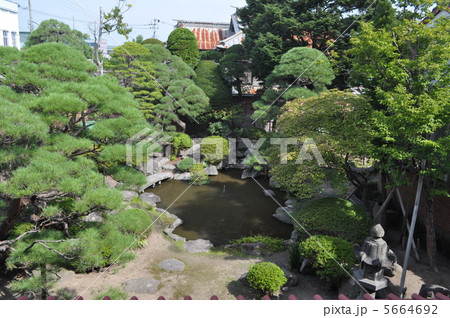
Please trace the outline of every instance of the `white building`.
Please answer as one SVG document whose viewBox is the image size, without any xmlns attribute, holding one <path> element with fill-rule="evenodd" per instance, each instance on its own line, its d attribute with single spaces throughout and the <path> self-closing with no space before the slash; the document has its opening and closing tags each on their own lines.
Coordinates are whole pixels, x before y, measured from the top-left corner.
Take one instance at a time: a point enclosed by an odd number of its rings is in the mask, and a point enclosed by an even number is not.
<svg viewBox="0 0 450 318">
<path fill-rule="evenodd" d="M 8 1 L 0 0 L 0 46 L 6 46 L 20 48 L 19 20 L 18 13 L 18 4 Z"/>
</svg>

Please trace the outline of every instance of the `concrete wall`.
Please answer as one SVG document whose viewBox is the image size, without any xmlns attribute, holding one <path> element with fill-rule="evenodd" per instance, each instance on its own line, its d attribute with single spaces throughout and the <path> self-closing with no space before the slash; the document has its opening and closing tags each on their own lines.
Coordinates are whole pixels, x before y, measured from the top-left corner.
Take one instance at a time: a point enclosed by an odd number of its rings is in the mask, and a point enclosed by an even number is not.
<svg viewBox="0 0 450 318">
<path fill-rule="evenodd" d="M 20 50 L 19 18 L 18 20 L 18 5 L 14 3 L 3 0 L 0 0 L 0 46 L 5 46 L 5 43 L 7 46 L 19 48 Z"/>
</svg>

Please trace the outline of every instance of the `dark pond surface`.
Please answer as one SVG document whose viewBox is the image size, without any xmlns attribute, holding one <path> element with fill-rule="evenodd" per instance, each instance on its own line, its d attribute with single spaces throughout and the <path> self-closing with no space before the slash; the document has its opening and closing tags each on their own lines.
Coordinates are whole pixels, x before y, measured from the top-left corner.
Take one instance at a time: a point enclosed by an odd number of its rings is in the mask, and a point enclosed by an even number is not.
<svg viewBox="0 0 450 318">
<path fill-rule="evenodd" d="M 288 239 L 292 230 L 292 226 L 277 221 L 272 215 L 279 206 L 269 197 L 265 196 L 260 186 L 252 179 L 240 180 L 242 170 L 226 170 L 220 172 L 218 176 L 211 176 L 208 184 L 200 186 L 192 186 L 187 190 L 189 186 L 188 182 L 171 180 L 146 190 L 160 196 L 162 201 L 158 206 L 175 214 L 183 220 L 184 224 L 176 229 L 174 233 L 190 240 L 201 238 L 209 240 L 216 246 L 226 244 L 232 239 L 240 238 L 246 236 L 259 234 Z M 283 192 L 275 190 L 276 198 L 282 205 L 285 201 Z M 262 178 L 256 179 L 265 189 L 269 189 L 268 181 Z M 187 191 L 174 203 L 173 203 L 182 192 Z"/>
</svg>

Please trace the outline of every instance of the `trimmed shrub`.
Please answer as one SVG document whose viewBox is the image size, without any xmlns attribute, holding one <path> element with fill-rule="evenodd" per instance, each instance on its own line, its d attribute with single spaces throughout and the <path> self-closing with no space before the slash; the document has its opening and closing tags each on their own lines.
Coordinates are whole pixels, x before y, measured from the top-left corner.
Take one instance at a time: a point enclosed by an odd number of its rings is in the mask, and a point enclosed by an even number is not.
<svg viewBox="0 0 450 318">
<path fill-rule="evenodd" d="M 168 38 L 167 43 L 167 49 L 174 55 L 181 57 L 185 63 L 192 67 L 196 65 L 200 58 L 199 51 L 196 38 L 194 34 L 190 30 L 183 28 L 177 28 L 171 32 Z"/>
<path fill-rule="evenodd" d="M 298 222 L 313 235 L 326 235 L 335 236 L 351 242 L 361 242 L 369 235 L 372 222 L 366 213 L 359 207 L 348 200 L 337 198 L 323 198 L 313 201 L 299 212 L 295 217 Z M 304 231 L 296 225 L 296 228 L 302 232 Z"/>
<path fill-rule="evenodd" d="M 191 140 L 190 136 L 184 133 L 177 133 L 173 138 L 173 150 L 175 155 L 177 155 L 179 150 L 188 149 L 193 146 L 192 138 Z"/>
<path fill-rule="evenodd" d="M 204 170 L 204 166 L 201 164 L 194 164 L 191 168 L 191 173 L 190 180 L 191 184 L 196 185 L 200 185 L 205 184 L 209 182 L 209 178 L 207 173 Z"/>
<path fill-rule="evenodd" d="M 357 261 L 354 255 L 353 250 L 352 243 L 349 242 L 337 237 L 318 235 L 309 238 L 299 244 L 299 252 L 302 257 L 312 260 L 313 266 L 318 276 L 326 281 L 330 287 L 337 287 L 341 283 L 342 279 L 348 277 L 348 273 L 351 273 L 351 268 Z"/>
<path fill-rule="evenodd" d="M 143 234 L 147 236 L 151 233 L 151 226 L 152 220 L 148 212 L 140 209 L 128 209 L 110 217 L 111 222 L 118 227 L 121 232 L 129 234 L 136 236 Z"/>
<path fill-rule="evenodd" d="M 258 291 L 264 295 L 273 295 L 273 293 L 278 292 L 280 289 L 287 281 L 283 271 L 276 264 L 268 262 L 264 262 L 253 265 L 249 270 L 247 276 L 250 286 Z"/>
<path fill-rule="evenodd" d="M 153 38 L 149 38 L 142 41 L 141 45 L 142 43 L 142 45 L 149 44 L 155 44 L 164 46 L 164 43 L 161 41 L 157 39 Z"/>
<path fill-rule="evenodd" d="M 218 136 L 210 136 L 203 139 L 200 145 L 201 149 L 201 154 L 205 159 L 209 163 L 214 165 L 220 163 L 229 153 L 229 145 L 228 140 L 222 137 Z"/>
<path fill-rule="evenodd" d="M 195 161 L 193 158 L 189 157 L 183 159 L 178 163 L 177 168 L 182 171 L 186 171 L 190 170 L 195 163 Z"/>
</svg>

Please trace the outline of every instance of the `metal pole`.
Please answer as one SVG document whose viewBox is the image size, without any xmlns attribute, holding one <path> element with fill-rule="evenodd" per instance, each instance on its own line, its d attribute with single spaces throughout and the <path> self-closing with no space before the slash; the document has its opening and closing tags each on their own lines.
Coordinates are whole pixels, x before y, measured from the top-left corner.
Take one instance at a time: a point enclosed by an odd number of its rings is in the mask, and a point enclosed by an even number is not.
<svg viewBox="0 0 450 318">
<path fill-rule="evenodd" d="M 411 223 L 411 227 L 409 233 L 406 252 L 403 267 L 402 275 L 400 285 L 400 297 L 403 298 L 404 296 L 404 286 L 407 268 L 410 254 L 414 231 L 416 223 L 419 205 L 423 183 L 424 176 L 420 175 L 418 182 L 417 190 L 415 200 L 412 219 Z M 424 160 L 422 163 L 422 167 L 426 166 L 425 165 Z"/>
<path fill-rule="evenodd" d="M 30 32 L 33 32 L 33 24 L 32 13 L 31 0 L 28 0 L 29 17 L 29 19 Z"/>
</svg>

